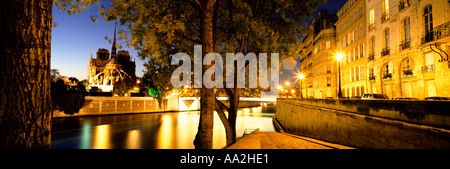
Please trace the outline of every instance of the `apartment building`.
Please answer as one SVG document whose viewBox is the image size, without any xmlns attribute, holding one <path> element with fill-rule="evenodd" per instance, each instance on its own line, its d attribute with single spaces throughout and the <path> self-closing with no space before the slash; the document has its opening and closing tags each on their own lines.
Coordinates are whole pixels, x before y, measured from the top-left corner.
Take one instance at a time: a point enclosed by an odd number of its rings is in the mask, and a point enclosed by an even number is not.
<svg viewBox="0 0 450 169">
<path fill-rule="evenodd" d="M 336 31 L 334 24 L 337 20 L 337 15 L 328 15 L 327 11 L 320 11 L 318 18 L 314 20 L 308 30 L 308 33 L 305 37 L 302 44 L 300 54 L 300 59 L 301 73 L 305 75 L 305 78 L 298 84 L 301 85 L 303 97 L 324 98 L 336 98 L 336 93 L 337 79 L 336 72 L 337 74 L 336 62 L 334 58 L 334 54 L 336 50 Z"/>
<path fill-rule="evenodd" d="M 385 94 L 389 97 L 410 97 L 421 98 L 433 96 L 450 96 L 450 64 L 448 60 L 448 55 L 450 51 L 450 5 L 448 0 L 365 0 L 367 17 L 364 21 L 368 24 L 364 28 L 367 30 L 366 35 L 366 41 L 368 45 L 365 50 L 369 53 L 366 62 L 366 92 L 371 93 L 381 93 Z"/>
<path fill-rule="evenodd" d="M 366 35 L 367 29 L 365 17 L 366 11 L 365 0 L 350 0 L 337 12 L 338 20 L 335 24 L 337 32 L 337 49 L 336 53 L 340 53 L 343 57 L 339 63 L 341 68 L 340 69 L 342 97 L 362 96 L 366 91 L 366 86 L 367 86 L 365 73 L 367 60 L 366 49 Z"/>
</svg>

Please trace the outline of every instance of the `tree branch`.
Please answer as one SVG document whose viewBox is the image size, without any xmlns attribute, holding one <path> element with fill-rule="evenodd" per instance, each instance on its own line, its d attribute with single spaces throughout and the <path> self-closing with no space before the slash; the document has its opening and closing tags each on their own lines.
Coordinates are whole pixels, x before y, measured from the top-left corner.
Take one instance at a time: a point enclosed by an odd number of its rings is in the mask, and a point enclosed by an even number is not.
<svg viewBox="0 0 450 169">
<path fill-rule="evenodd" d="M 215 101 L 218 105 L 219 104 L 220 107 L 223 111 L 224 109 L 228 112 L 229 112 L 229 108 L 223 103 L 217 99 L 217 98 L 216 96 Z"/>
</svg>

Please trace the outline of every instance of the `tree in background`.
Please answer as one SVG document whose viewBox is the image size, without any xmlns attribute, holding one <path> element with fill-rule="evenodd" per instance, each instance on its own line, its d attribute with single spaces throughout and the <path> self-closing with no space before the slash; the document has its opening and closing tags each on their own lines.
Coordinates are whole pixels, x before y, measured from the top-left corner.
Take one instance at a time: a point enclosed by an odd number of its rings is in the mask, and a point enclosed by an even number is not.
<svg viewBox="0 0 450 169">
<path fill-rule="evenodd" d="M 118 95 L 120 96 L 124 96 L 129 93 L 129 89 L 130 91 L 133 87 L 134 86 L 132 82 L 131 78 L 127 77 L 119 79 L 117 82 L 116 81 L 113 87 L 113 93 Z"/>
<path fill-rule="evenodd" d="M 167 91 L 171 90 L 173 88 L 170 82 L 170 77 L 172 73 L 176 68 L 176 66 L 170 65 L 170 57 L 168 57 L 164 59 L 158 59 L 154 57 L 150 57 L 148 61 L 144 66 L 146 67 L 146 71 L 144 71 L 143 80 L 144 85 L 145 85 L 148 90 L 150 95 L 157 98 L 161 106 L 162 101 L 163 99 L 166 95 Z"/>
<path fill-rule="evenodd" d="M 299 35 L 306 30 L 306 26 L 300 23 L 307 17 L 311 17 L 311 13 L 325 0 L 310 1 L 298 0 L 272 1 L 242 0 L 176 0 L 170 1 L 148 0 L 137 0 L 133 1 L 117 0 L 112 3 L 112 7 L 101 9 L 101 14 L 108 20 L 119 20 L 121 25 L 126 27 L 127 32 L 123 31 L 119 34 L 124 38 L 130 35 L 129 46 L 133 46 L 138 50 L 142 52 L 138 55 L 142 58 L 150 58 L 163 59 L 180 52 L 188 53 L 193 59 L 193 45 L 202 44 L 202 57 L 209 53 L 216 52 L 225 57 L 225 53 L 279 53 L 281 59 L 298 55 Z M 236 140 L 236 123 L 237 111 L 241 88 L 225 89 L 230 101 L 229 108 L 216 100 L 214 92 L 215 88 L 208 89 L 204 85 L 201 89 L 201 111 L 198 132 L 194 141 L 195 148 L 212 148 L 213 116 L 213 110 L 216 109 L 225 128 L 227 137 L 227 145 L 233 144 Z M 207 69 L 215 64 L 202 66 L 202 76 Z M 224 112 L 228 111 L 228 117 Z"/>
</svg>

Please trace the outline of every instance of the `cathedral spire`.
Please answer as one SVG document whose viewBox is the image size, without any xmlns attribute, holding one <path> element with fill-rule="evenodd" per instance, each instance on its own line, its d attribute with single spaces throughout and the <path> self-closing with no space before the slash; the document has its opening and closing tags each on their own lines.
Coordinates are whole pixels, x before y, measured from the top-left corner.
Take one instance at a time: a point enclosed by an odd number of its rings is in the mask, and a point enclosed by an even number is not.
<svg viewBox="0 0 450 169">
<path fill-rule="evenodd" d="M 115 22 L 114 35 L 113 43 L 111 53 L 111 59 L 113 58 L 117 59 L 116 56 L 116 30 L 117 22 Z"/>
</svg>

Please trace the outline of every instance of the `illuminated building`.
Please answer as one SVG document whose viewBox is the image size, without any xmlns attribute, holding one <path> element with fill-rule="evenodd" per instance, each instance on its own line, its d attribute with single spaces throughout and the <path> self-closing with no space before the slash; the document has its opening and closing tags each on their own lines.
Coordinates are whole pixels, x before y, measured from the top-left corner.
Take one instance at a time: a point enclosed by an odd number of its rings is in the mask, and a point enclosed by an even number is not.
<svg viewBox="0 0 450 169">
<path fill-rule="evenodd" d="M 303 40 L 300 53 L 300 59 L 301 73 L 305 75 L 302 83 L 302 96 L 306 97 L 323 98 L 336 97 L 336 87 L 337 81 L 336 77 L 337 67 L 336 62 L 333 56 L 336 50 L 336 31 L 334 24 L 337 19 L 337 15 L 330 15 L 325 11 L 319 11 L 319 17 L 313 21 L 312 25 L 308 28 L 308 33 Z"/>
<path fill-rule="evenodd" d="M 112 91 L 115 83 L 122 79 L 127 78 L 131 78 L 133 85 L 136 79 L 135 70 L 136 66 L 134 61 L 131 61 L 130 55 L 128 51 L 122 50 L 116 52 L 116 30 L 114 30 L 114 39 L 111 53 L 106 49 L 99 48 L 97 52 L 96 58 L 92 58 L 92 54 L 91 56 L 89 65 L 88 76 L 89 87 L 97 87 L 104 92 L 108 92 Z"/>
</svg>

